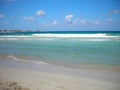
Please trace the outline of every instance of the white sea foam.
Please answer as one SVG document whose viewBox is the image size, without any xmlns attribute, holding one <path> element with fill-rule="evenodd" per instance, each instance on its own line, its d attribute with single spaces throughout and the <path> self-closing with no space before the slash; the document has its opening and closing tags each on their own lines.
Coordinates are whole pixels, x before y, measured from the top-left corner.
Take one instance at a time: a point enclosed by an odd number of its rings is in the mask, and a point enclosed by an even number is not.
<svg viewBox="0 0 120 90">
<path fill-rule="evenodd" d="M 118 36 L 113 36 L 105 34 L 104 34 L 98 33 L 100 34 L 32 34 L 33 37 L 37 37 L 46 38 L 118 38 Z"/>
<path fill-rule="evenodd" d="M 16 57 L 12 55 L 9 55 L 5 58 L 15 60 L 21 60 Z"/>
<path fill-rule="evenodd" d="M 70 37 L 74 38 L 81 37 L 106 37 L 108 35 L 104 34 L 32 34 L 32 36 L 43 37 L 61 37 L 65 38 L 66 36 L 66 38 Z"/>
<path fill-rule="evenodd" d="M 7 55 L 9 56 L 0 56 L 0 58 L 7 60 L 12 60 L 25 62 L 29 62 L 37 64 L 47 64 L 45 65 L 49 64 L 45 62 L 32 59 L 25 58 L 27 59 L 23 58 L 20 58 L 16 56 L 12 55 Z"/>
<path fill-rule="evenodd" d="M 36 64 L 48 64 L 42 61 L 35 61 Z"/>
<path fill-rule="evenodd" d="M 93 39 L 113 39 L 113 38 L 117 39 L 120 37 L 118 36 L 114 36 L 106 34 L 99 33 L 97 34 L 53 34 L 49 33 L 47 34 L 39 34 L 25 35 L 15 35 L 11 36 L 13 35 L 4 36 L 0 36 L 0 40 L 48 40 L 61 39 L 65 39 L 63 38 L 70 39 L 90 39 L 88 40 Z"/>
<path fill-rule="evenodd" d="M 23 35 L 5 35 L 3 36 L 4 35 L 0 36 L 1 39 L 2 37 L 6 38 L 4 37 L 8 38 L 6 37 L 10 38 L 14 38 L 18 37 L 19 38 L 25 37 L 29 37 L 31 36 Z"/>
<path fill-rule="evenodd" d="M 80 40 L 76 39 L 72 39 L 72 40 L 77 41 L 110 41 L 112 39 L 78 39 Z"/>
</svg>

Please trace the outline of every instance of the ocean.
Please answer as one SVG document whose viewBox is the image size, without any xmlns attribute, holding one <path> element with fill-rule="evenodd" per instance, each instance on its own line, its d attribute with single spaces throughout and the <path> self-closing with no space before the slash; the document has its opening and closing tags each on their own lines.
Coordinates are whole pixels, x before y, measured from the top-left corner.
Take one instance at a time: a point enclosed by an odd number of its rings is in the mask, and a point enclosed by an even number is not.
<svg viewBox="0 0 120 90">
<path fill-rule="evenodd" d="M 120 65 L 120 31 L 62 31 L 58 32 L 56 31 L 52 31 L 50 32 L 26 32 L 6 33 L 0 33 L 0 60 L 10 60 L 10 59 L 18 61 L 27 61 L 45 64 L 52 64 L 68 66 L 76 67 L 81 66 L 87 65 L 88 66 L 110 66 L 114 67 L 115 66 L 119 67 Z"/>
</svg>

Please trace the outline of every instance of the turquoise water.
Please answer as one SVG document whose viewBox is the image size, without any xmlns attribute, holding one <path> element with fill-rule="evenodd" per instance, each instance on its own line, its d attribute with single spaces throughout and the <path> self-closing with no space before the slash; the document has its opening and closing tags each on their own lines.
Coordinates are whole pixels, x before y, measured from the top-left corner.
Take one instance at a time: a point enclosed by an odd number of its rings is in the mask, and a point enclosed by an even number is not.
<svg viewBox="0 0 120 90">
<path fill-rule="evenodd" d="M 24 33 L 1 33 L 0 36 L 0 59 L 6 58 L 8 59 L 23 60 L 21 59 L 28 60 L 33 60 L 47 62 L 61 64 L 80 65 L 84 64 L 89 65 L 103 65 L 116 66 L 120 66 L 120 32 L 40 32 L 30 32 Z"/>
</svg>

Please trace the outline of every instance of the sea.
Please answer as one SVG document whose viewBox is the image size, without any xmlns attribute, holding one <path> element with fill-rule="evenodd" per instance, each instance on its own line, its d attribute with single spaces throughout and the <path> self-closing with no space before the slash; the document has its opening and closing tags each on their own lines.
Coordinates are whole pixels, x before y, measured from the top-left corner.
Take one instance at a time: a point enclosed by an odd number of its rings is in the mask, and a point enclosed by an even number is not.
<svg viewBox="0 0 120 90">
<path fill-rule="evenodd" d="M 59 65 L 76 67 L 83 66 L 105 66 L 120 67 L 120 31 L 43 31 L 39 32 L 14 32 L 4 33 L 0 33 L 0 60 L 7 60 L 24 61 L 35 62 L 38 64 L 52 64 Z"/>
</svg>

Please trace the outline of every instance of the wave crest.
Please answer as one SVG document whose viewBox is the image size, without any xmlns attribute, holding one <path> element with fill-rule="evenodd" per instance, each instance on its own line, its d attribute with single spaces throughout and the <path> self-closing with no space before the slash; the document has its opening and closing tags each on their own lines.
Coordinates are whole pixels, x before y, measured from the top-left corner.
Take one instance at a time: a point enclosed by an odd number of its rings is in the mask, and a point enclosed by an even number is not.
<svg viewBox="0 0 120 90">
<path fill-rule="evenodd" d="M 41 37 L 57 37 L 61 38 L 59 37 L 63 38 L 61 37 L 66 38 L 71 38 L 69 37 L 73 38 L 75 38 L 79 37 L 77 38 L 82 37 L 106 37 L 108 35 L 104 34 L 32 34 L 32 36 Z"/>
<path fill-rule="evenodd" d="M 48 40 L 61 39 L 72 39 L 70 40 L 75 39 L 80 39 L 78 40 L 82 39 L 80 40 L 85 39 L 90 39 L 88 40 L 93 39 L 119 39 L 120 37 L 118 36 L 105 34 L 101 33 L 95 34 L 54 34 L 49 33 L 45 34 L 38 34 L 24 35 L 15 35 L 11 36 L 13 35 L 4 36 L 0 36 L 0 40 L 42 40 L 40 39 L 44 40 Z"/>
</svg>

